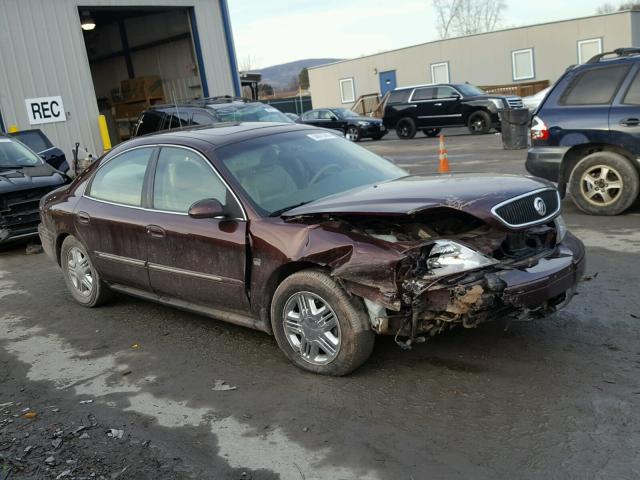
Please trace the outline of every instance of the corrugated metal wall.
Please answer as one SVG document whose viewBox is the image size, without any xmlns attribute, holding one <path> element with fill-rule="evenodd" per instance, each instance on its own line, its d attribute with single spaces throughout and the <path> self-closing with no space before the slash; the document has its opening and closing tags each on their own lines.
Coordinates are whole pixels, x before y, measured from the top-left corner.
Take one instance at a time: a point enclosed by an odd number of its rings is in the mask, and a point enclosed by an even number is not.
<svg viewBox="0 0 640 480">
<path fill-rule="evenodd" d="M 17 124 L 20 129 L 30 129 L 24 99 L 61 95 L 67 115 L 67 121 L 38 126 L 69 156 L 76 140 L 93 152 L 102 154 L 102 145 L 98 128 L 98 109 L 78 13 L 78 6 L 110 6 L 114 7 L 139 6 L 194 7 L 210 95 L 233 94 L 232 72 L 230 67 L 219 1 L 215 0 L 0 0 L 0 109 L 6 126 Z"/>
</svg>

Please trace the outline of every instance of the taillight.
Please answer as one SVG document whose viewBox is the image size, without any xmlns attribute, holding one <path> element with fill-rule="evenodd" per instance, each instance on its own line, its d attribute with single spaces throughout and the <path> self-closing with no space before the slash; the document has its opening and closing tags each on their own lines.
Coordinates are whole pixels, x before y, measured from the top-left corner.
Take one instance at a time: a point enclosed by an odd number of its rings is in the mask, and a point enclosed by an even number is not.
<svg viewBox="0 0 640 480">
<path fill-rule="evenodd" d="M 532 124 L 530 132 L 531 134 L 531 140 L 539 140 L 544 141 L 549 138 L 549 131 L 545 123 L 539 117 L 535 116 L 532 120 Z"/>
</svg>

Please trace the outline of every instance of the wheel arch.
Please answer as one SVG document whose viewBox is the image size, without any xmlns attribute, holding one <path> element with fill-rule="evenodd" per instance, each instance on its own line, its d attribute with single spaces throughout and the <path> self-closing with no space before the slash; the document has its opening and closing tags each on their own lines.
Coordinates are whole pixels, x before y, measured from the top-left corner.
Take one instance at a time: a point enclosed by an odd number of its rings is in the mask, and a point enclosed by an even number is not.
<svg viewBox="0 0 640 480">
<path fill-rule="evenodd" d="M 64 232 L 58 234 L 55 241 L 54 250 L 58 266 L 61 266 L 61 254 L 62 246 L 64 242 L 65 239 L 71 235 L 70 233 Z"/>
</svg>

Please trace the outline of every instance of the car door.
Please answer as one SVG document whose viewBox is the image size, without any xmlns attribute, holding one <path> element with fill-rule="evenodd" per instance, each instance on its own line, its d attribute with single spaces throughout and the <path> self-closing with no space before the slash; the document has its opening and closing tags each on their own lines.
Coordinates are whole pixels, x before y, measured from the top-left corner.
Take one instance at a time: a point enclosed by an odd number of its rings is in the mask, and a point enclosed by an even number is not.
<svg viewBox="0 0 640 480">
<path fill-rule="evenodd" d="M 638 64 L 629 74 L 627 79 L 622 85 L 609 111 L 609 128 L 613 144 L 621 145 L 629 151 L 638 155 L 640 151 L 640 66 Z"/>
<path fill-rule="evenodd" d="M 149 276 L 151 287 L 157 294 L 174 298 L 198 305 L 248 312 L 248 300 L 245 290 L 246 246 L 246 218 L 236 198 L 215 170 L 207 158 L 195 150 L 178 146 L 163 146 L 158 155 L 148 194 L 149 210 L 145 227 Z M 224 206 L 226 213 L 225 218 L 191 218 L 187 212 L 193 203 L 208 198 L 215 198 Z"/>
<path fill-rule="evenodd" d="M 435 103 L 436 87 L 419 87 L 414 90 L 410 99 L 409 103 L 416 106 L 415 121 L 418 128 L 430 127 L 438 125 L 437 109 Z"/>
<path fill-rule="evenodd" d="M 326 109 L 318 110 L 318 119 L 316 125 L 322 127 L 330 129 L 339 130 L 344 133 L 346 131 L 347 121 L 340 119 L 337 114 L 330 110 Z"/>
<path fill-rule="evenodd" d="M 456 90 L 449 86 L 437 86 L 436 97 L 434 104 L 434 109 L 435 115 L 439 115 L 438 122 L 440 126 L 447 126 L 462 125 L 462 109 L 461 94 Z"/>
<path fill-rule="evenodd" d="M 80 199 L 74 212 L 74 219 L 77 236 L 86 248 L 93 263 L 105 281 L 145 290 L 150 289 L 146 265 L 146 246 L 148 221 L 143 205 L 143 192 L 148 168 L 157 149 L 153 147 L 138 147 L 125 151 L 102 164 L 94 175 L 85 193 Z"/>
<path fill-rule="evenodd" d="M 319 110 L 312 110 L 306 112 L 302 115 L 300 119 L 300 123 L 302 123 L 317 126 L 319 122 L 318 121 Z"/>
</svg>

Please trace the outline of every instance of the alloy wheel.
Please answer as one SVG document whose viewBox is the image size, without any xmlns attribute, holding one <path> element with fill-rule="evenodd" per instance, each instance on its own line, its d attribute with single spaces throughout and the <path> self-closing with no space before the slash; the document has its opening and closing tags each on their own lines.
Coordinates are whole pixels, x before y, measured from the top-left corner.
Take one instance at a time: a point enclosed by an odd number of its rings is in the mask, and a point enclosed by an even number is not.
<svg viewBox="0 0 640 480">
<path fill-rule="evenodd" d="M 486 126 L 484 121 L 482 118 L 478 118 L 478 119 L 472 122 L 472 127 L 475 132 L 480 132 L 484 131 L 485 127 Z"/>
<path fill-rule="evenodd" d="M 314 365 L 325 365 L 332 362 L 338 355 L 341 345 L 341 335 L 339 323 L 336 314 L 327 302 L 317 294 L 305 291 L 293 294 L 284 305 L 283 326 L 285 335 L 289 344 L 301 357 L 305 361 Z"/>
<path fill-rule="evenodd" d="M 582 175 L 580 183 L 581 195 L 589 202 L 597 206 L 606 206 L 616 202 L 622 192 L 623 184 L 622 175 L 615 169 L 606 165 L 595 165 L 589 169 Z"/>
<path fill-rule="evenodd" d="M 80 294 L 87 297 L 90 296 L 93 290 L 93 273 L 91 265 L 85 253 L 80 249 L 76 247 L 72 247 L 67 254 L 67 273 L 75 290 Z"/>
<path fill-rule="evenodd" d="M 357 128 L 352 126 L 347 129 L 346 137 L 349 141 L 356 142 L 359 138 L 359 132 Z"/>
</svg>

